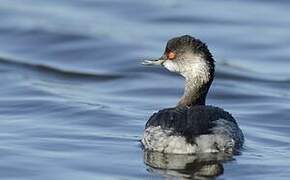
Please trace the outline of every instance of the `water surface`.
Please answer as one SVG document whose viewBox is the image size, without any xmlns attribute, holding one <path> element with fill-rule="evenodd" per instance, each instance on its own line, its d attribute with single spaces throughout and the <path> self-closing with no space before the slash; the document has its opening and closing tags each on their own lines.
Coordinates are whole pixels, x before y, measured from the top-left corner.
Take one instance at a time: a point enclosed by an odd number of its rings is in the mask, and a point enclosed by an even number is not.
<svg viewBox="0 0 290 180">
<path fill-rule="evenodd" d="M 26 0 L 0 0 L 0 74 L 0 94 L 1 98 L 0 105 L 0 179 L 155 179 L 188 177 L 192 174 L 185 169 L 163 168 L 150 165 L 152 158 L 160 159 L 159 155 L 145 155 L 139 145 L 145 123 L 152 113 L 162 108 L 174 106 L 182 92 L 183 83 L 182 78 L 159 68 L 147 68 L 140 65 L 141 59 L 160 56 L 168 39 L 177 35 L 190 34 L 207 42 L 217 62 L 216 78 L 209 93 L 208 103 L 222 107 L 235 116 L 244 132 L 246 141 L 242 154 L 229 160 L 215 163 L 217 167 L 223 166 L 223 171 L 216 179 L 289 179 L 290 153 L 290 103 L 290 80 L 289 61 L 290 57 L 289 10 L 290 5 L 288 1 L 197 1 L 157 0 L 141 1 L 125 0 L 121 2 L 112 0 L 52 0 L 48 1 Z M 178 161 L 181 168 L 184 159 L 190 158 L 179 157 L 165 157 Z"/>
</svg>

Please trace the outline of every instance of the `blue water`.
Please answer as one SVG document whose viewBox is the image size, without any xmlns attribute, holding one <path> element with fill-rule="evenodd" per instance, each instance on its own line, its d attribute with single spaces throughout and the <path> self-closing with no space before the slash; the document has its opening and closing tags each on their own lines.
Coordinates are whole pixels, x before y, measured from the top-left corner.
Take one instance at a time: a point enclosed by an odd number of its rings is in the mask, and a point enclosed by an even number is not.
<svg viewBox="0 0 290 180">
<path fill-rule="evenodd" d="M 0 179 L 36 179 L 158 179 L 169 178 L 240 179 L 290 179 L 290 91 L 290 32 L 290 2 L 281 0 L 277 1 L 225 1 L 155 0 L 141 1 L 125 0 L 121 1 L 107 0 L 52 0 L 48 1 L 30 0 L 0 0 L 0 84 Z M 139 141 L 143 132 L 144 125 L 152 113 L 160 109 L 174 106 L 182 93 L 183 83 L 182 78 L 163 69 L 143 67 L 140 63 L 144 58 L 159 57 L 163 52 L 166 41 L 171 38 L 183 34 L 189 34 L 206 41 L 217 62 L 216 78 L 209 93 L 207 103 L 221 107 L 232 113 L 238 121 L 245 135 L 245 146 L 241 154 L 229 160 L 219 162 L 224 171 L 220 176 L 200 177 L 190 173 L 190 169 L 182 169 L 182 160 L 173 158 L 180 167 L 176 168 L 154 166 L 140 147 Z"/>
</svg>

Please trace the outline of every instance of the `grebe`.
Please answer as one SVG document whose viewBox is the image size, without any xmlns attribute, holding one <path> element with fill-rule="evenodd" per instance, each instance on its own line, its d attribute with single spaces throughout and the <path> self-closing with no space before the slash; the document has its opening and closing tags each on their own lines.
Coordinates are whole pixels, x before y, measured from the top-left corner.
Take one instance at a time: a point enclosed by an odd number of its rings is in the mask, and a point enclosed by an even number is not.
<svg viewBox="0 0 290 180">
<path fill-rule="evenodd" d="M 233 153 L 242 147 L 244 140 L 243 134 L 237 123 L 231 114 L 217 107 L 205 105 L 207 93 L 214 78 L 215 67 L 213 58 L 205 43 L 195 38 L 187 35 L 173 38 L 168 41 L 164 54 L 159 59 L 153 60 L 145 60 L 142 64 L 149 65 L 159 65 L 163 66 L 171 72 L 175 72 L 181 75 L 185 78 L 185 89 L 183 94 L 176 107 L 164 109 L 152 115 L 146 124 L 143 137 L 141 141 L 144 149 L 150 151 L 154 151 L 166 153 L 183 154 L 208 153 L 222 152 L 229 153 Z"/>
</svg>

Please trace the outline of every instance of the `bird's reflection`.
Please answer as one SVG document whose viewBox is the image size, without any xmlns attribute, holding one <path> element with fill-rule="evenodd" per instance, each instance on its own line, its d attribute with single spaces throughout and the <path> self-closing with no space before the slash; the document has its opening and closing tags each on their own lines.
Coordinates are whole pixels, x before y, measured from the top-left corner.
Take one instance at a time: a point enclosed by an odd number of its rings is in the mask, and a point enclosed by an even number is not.
<svg viewBox="0 0 290 180">
<path fill-rule="evenodd" d="M 168 177 L 190 179 L 212 179 L 222 174 L 223 174 L 223 167 L 222 162 L 232 159 L 232 156 L 225 154 L 209 154 L 189 155 L 167 154 L 156 152 L 144 151 L 144 162 L 147 166 L 149 171 L 155 174 L 156 173 L 163 176 Z"/>
</svg>

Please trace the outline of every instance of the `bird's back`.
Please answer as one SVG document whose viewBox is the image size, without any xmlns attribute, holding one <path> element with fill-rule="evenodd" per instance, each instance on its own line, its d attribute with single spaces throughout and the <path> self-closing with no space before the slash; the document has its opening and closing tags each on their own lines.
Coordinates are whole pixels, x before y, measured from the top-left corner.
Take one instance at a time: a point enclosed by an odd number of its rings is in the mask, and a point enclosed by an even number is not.
<svg viewBox="0 0 290 180">
<path fill-rule="evenodd" d="M 145 149 L 171 153 L 188 153 L 207 152 L 232 151 L 240 148 L 243 143 L 243 135 L 232 115 L 220 108 L 212 106 L 193 106 L 189 108 L 185 107 L 168 108 L 162 110 L 152 115 L 146 124 L 144 135 L 142 142 L 145 148 Z"/>
</svg>

